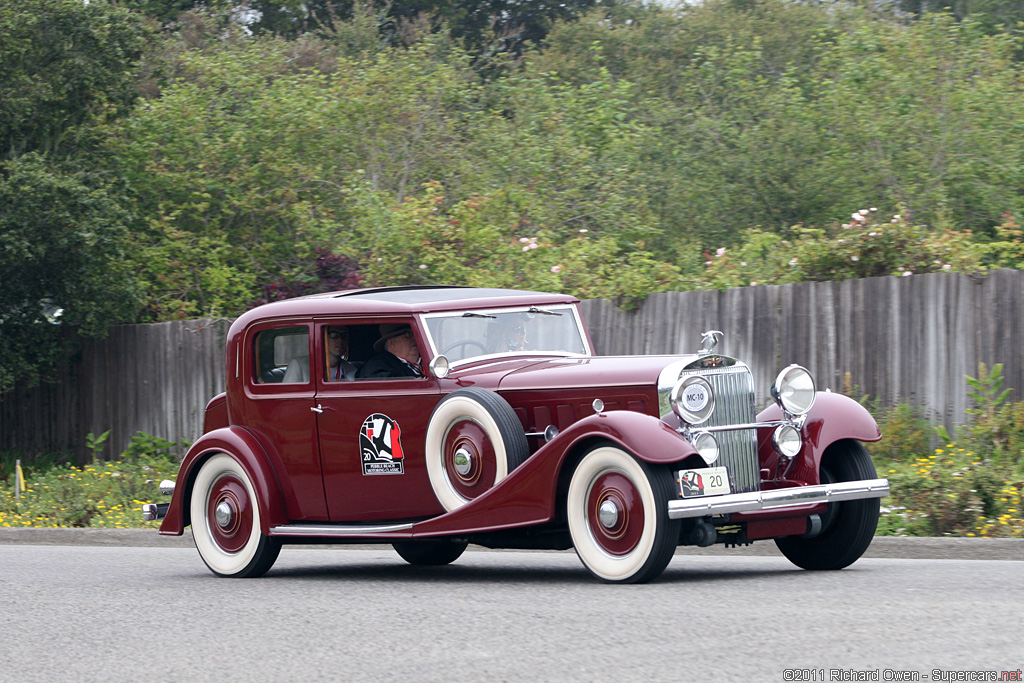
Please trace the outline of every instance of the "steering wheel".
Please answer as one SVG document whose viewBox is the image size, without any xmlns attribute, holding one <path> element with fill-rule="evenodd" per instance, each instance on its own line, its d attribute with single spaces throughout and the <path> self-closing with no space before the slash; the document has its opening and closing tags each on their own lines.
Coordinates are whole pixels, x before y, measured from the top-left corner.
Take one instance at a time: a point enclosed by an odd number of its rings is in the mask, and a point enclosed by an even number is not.
<svg viewBox="0 0 1024 683">
<path fill-rule="evenodd" d="M 475 354 L 465 352 L 468 348 L 473 347 L 477 348 L 481 354 L 486 354 L 488 349 L 482 344 L 474 340 L 462 340 L 453 343 L 445 347 L 442 351 L 442 355 L 449 356 L 457 349 L 463 350 L 461 355 L 455 355 L 456 360 L 468 357 Z"/>
</svg>

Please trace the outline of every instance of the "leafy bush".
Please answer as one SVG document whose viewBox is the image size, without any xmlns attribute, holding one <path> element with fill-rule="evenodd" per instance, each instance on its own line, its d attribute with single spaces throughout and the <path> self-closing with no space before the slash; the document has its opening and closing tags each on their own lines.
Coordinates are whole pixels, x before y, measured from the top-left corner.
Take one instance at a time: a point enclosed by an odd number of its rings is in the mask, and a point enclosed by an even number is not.
<svg viewBox="0 0 1024 683">
<path fill-rule="evenodd" d="M 778 234 L 756 230 L 748 231 L 737 248 L 721 248 L 705 254 L 705 270 L 698 284 L 717 288 L 815 281 L 826 281 L 885 276 L 900 276 L 936 272 L 968 272 L 982 270 L 987 255 L 1012 253 L 1015 248 L 1024 251 L 1024 242 L 1008 228 L 1002 233 L 1006 239 L 995 246 L 985 246 L 972 242 L 970 234 L 946 229 L 933 229 L 917 224 L 899 213 L 887 218 L 871 208 L 854 212 L 849 223 L 834 226 L 828 230 L 793 226 L 789 240 Z"/>
<path fill-rule="evenodd" d="M 882 535 L 932 536 L 1001 536 L 1020 537 L 1024 532 L 1023 499 L 1024 473 L 1006 464 L 984 459 L 973 451 L 953 445 L 936 448 L 931 455 L 908 462 L 890 463 L 889 468 L 879 468 L 882 475 L 889 478 L 893 496 L 883 501 L 883 514 L 878 533 Z"/>
<path fill-rule="evenodd" d="M 1024 499 L 1024 462 L 1020 455 L 1024 442 L 1024 402 L 1006 403 L 1009 391 L 1002 389 L 1002 365 L 997 364 L 990 370 L 981 362 L 977 377 L 966 377 L 974 406 L 968 410 L 971 422 L 957 430 L 954 439 L 941 425 L 933 430 L 944 442 L 928 456 L 919 450 L 924 437 L 922 421 L 907 407 L 893 408 L 882 416 L 883 441 L 869 446 L 880 472 L 887 472 L 893 493 L 883 504 L 884 514 L 879 533 L 901 535 L 1021 536 L 1024 532 Z"/>
<path fill-rule="evenodd" d="M 17 495 L 13 475 L 0 485 L 0 527 L 105 527 L 112 528 L 159 527 L 159 522 L 141 522 L 141 508 L 143 504 L 160 500 L 159 481 L 176 476 L 182 445 L 140 432 L 122 455 L 122 460 L 115 462 L 96 461 L 81 468 L 66 464 L 25 467 L 26 490 Z"/>
<path fill-rule="evenodd" d="M 408 198 L 398 207 L 366 205 L 366 220 L 377 227 L 376 234 L 384 248 L 379 248 L 365 269 L 368 281 L 383 284 L 451 284 L 519 288 L 568 292 L 584 298 L 640 298 L 653 291 L 664 291 L 677 287 L 681 279 L 677 267 L 661 262 L 645 249 L 642 241 L 629 243 L 608 235 L 595 235 L 587 228 L 555 230 L 534 227 L 525 216 L 514 211 L 503 194 L 476 196 L 449 206 L 439 183 L 427 183 L 424 194 Z"/>
<path fill-rule="evenodd" d="M 883 437 L 881 441 L 867 444 L 867 448 L 875 462 L 913 462 L 930 452 L 930 446 L 933 436 L 931 425 L 920 415 L 920 411 L 905 402 L 895 406 L 886 408 L 873 407 L 872 412 L 878 423 Z"/>
</svg>

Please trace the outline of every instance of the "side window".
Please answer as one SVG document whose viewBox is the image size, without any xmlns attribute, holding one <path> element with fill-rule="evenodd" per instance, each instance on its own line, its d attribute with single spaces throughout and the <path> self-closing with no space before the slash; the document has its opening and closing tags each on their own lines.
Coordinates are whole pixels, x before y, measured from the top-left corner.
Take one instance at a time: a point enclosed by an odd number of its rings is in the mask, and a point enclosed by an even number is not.
<svg viewBox="0 0 1024 683">
<path fill-rule="evenodd" d="M 318 355 L 315 372 L 323 372 L 323 381 L 332 382 L 371 379 L 408 378 L 422 378 L 424 374 L 422 370 L 420 353 L 412 326 L 413 320 L 396 320 L 392 322 L 375 322 L 347 319 L 336 321 L 325 321 L 318 324 Z"/>
<path fill-rule="evenodd" d="M 374 345 L 380 335 L 379 324 L 355 323 L 347 320 L 343 321 L 323 323 L 319 328 L 319 336 L 324 374 L 324 379 L 329 382 L 342 381 L 350 381 L 358 379 L 358 372 L 375 353 Z"/>
<path fill-rule="evenodd" d="M 305 327 L 288 327 L 262 331 L 256 335 L 254 344 L 256 383 L 308 383 L 310 378 L 309 339 L 309 330 Z"/>
</svg>

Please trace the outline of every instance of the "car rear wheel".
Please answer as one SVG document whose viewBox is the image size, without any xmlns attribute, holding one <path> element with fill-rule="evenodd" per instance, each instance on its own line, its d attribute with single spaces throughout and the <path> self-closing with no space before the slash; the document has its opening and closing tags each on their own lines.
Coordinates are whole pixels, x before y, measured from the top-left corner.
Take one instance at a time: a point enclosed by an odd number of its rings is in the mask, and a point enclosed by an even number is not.
<svg viewBox="0 0 1024 683">
<path fill-rule="evenodd" d="M 813 538 L 795 536 L 775 539 L 776 545 L 787 558 L 799 567 L 810 570 L 837 570 L 848 566 L 860 558 L 872 541 L 880 513 L 880 500 L 875 498 L 830 503 L 822 519 L 822 531 Z M 854 441 L 841 441 L 829 446 L 823 456 L 820 469 L 820 479 L 823 484 L 876 478 L 877 474 L 869 454 L 861 443 Z"/>
<path fill-rule="evenodd" d="M 566 511 L 570 534 L 578 556 L 589 571 L 603 581 L 611 583 L 642 583 L 658 577 L 672 558 L 680 533 L 680 520 L 669 520 L 667 502 L 673 495 L 672 476 L 667 467 L 658 467 L 642 462 L 620 448 L 607 444 L 595 447 L 585 455 L 573 472 L 566 500 Z"/>
<path fill-rule="evenodd" d="M 433 566 L 446 565 L 458 559 L 467 548 L 468 542 L 449 539 L 426 539 L 428 540 L 396 542 L 392 544 L 397 553 L 409 564 L 421 566 Z"/>
<path fill-rule="evenodd" d="M 426 462 L 429 479 L 434 493 L 445 510 L 452 511 L 473 500 L 489 490 L 529 456 L 529 448 L 522 426 L 510 405 L 495 392 L 475 387 L 457 390 L 446 396 L 434 409 L 429 422 L 426 437 Z"/>
<path fill-rule="evenodd" d="M 217 576 L 241 578 L 262 576 L 269 570 L 277 559 L 281 546 L 281 540 L 262 535 L 258 501 L 251 481 L 244 469 L 232 456 L 218 453 L 203 463 L 193 486 L 190 503 L 191 522 L 194 542 L 204 562 Z"/>
</svg>

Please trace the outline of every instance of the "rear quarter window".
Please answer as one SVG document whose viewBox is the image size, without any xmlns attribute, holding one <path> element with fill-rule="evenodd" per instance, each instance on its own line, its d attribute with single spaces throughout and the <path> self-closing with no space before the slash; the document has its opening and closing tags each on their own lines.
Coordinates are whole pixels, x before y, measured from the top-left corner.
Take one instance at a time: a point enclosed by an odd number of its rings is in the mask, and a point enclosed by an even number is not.
<svg viewBox="0 0 1024 683">
<path fill-rule="evenodd" d="M 259 384 L 282 383 L 308 383 L 310 362 L 309 353 L 309 330 L 305 327 L 287 327 L 271 329 L 259 332 L 254 339 L 255 371 L 254 381 Z"/>
</svg>

